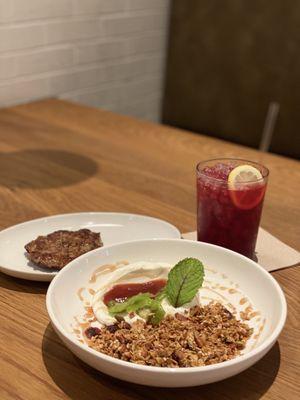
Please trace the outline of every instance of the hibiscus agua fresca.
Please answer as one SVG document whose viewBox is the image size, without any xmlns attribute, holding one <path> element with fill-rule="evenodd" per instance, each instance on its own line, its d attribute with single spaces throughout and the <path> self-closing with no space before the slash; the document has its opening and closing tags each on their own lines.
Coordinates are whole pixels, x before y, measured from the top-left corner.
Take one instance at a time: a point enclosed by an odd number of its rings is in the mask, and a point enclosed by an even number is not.
<svg viewBox="0 0 300 400">
<path fill-rule="evenodd" d="M 255 248 L 266 188 L 269 170 L 260 164 L 244 160 L 230 159 L 219 159 L 201 162 L 197 166 L 197 234 L 198 240 L 218 245 L 233 250 L 250 258 L 254 257 Z"/>
</svg>

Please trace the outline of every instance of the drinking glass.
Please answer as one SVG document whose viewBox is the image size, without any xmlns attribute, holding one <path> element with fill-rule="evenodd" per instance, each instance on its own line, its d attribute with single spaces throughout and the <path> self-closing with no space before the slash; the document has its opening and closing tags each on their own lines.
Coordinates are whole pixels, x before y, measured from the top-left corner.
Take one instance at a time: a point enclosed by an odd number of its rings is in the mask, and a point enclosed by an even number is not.
<svg viewBox="0 0 300 400">
<path fill-rule="evenodd" d="M 265 166 L 248 160 L 224 158 L 202 161 L 197 166 L 196 170 L 197 174 L 197 236 L 198 240 L 218 245 L 233 250 L 250 258 L 254 257 L 255 247 L 269 172 Z M 257 169 L 261 173 L 261 178 L 250 181 L 244 181 L 238 182 L 234 188 L 228 182 L 228 177 L 231 171 L 236 167 L 243 165 L 251 166 Z"/>
</svg>

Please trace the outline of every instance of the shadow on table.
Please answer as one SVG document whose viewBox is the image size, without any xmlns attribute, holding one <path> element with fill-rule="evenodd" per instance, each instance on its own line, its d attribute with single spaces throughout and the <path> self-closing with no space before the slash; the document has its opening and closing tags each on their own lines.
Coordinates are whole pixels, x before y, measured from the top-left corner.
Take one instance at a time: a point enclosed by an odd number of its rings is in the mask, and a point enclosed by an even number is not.
<svg viewBox="0 0 300 400">
<path fill-rule="evenodd" d="M 91 159 L 85 156 L 62 150 L 40 149 L 29 149 L 15 152 L 0 153 L 0 185 L 13 189 L 20 188 L 29 188 L 34 189 L 53 188 L 67 186 L 82 181 L 95 174 L 98 168 L 97 164 Z"/>
<path fill-rule="evenodd" d="M 149 387 L 124 382 L 101 373 L 93 369 L 76 358 L 62 343 L 49 324 L 46 329 L 44 334 L 42 346 L 42 351 L 44 363 L 49 374 L 58 387 L 68 396 L 74 400 L 82 400 L 94 398 L 109 399 L 156 399 L 171 400 L 176 399 L 180 400 L 185 399 L 224 399 L 237 400 L 244 399 L 253 400 L 260 399 L 272 384 L 278 372 L 280 364 L 280 349 L 277 341 L 273 347 L 266 356 L 252 367 L 236 376 L 217 383 L 191 388 L 179 388 L 169 389 Z"/>
<path fill-rule="evenodd" d="M 9 276 L 1 272 L 0 273 L 0 287 L 10 290 L 19 292 L 41 294 L 45 294 L 49 285 L 49 282 L 42 282 L 26 280 L 21 279 Z"/>
</svg>

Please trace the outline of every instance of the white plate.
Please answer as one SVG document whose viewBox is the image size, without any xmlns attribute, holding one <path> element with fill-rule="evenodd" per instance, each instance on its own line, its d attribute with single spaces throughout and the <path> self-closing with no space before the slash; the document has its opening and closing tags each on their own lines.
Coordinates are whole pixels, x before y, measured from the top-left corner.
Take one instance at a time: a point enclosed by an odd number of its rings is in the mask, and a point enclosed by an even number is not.
<svg viewBox="0 0 300 400">
<path fill-rule="evenodd" d="M 284 295 L 279 285 L 273 277 L 255 262 L 235 252 L 210 244 L 185 240 L 159 239 L 123 243 L 92 251 L 74 260 L 56 276 L 49 287 L 46 300 L 47 308 L 53 327 L 68 348 L 77 356 L 85 362 L 95 368 L 114 377 L 128 381 L 152 386 L 169 387 L 175 387 L 194 386 L 218 381 L 237 374 L 254 364 L 266 354 L 276 341 L 284 325 L 286 317 L 286 303 Z M 261 311 L 261 320 L 264 320 L 259 338 L 253 337 L 254 347 L 250 346 L 243 354 L 234 359 L 217 364 L 201 367 L 177 368 L 163 368 L 139 365 L 116 359 L 96 351 L 79 342 L 71 326 L 74 322 L 74 318 L 84 313 L 84 305 L 78 296 L 80 288 L 89 286 L 92 273 L 101 265 L 115 263 L 121 260 L 127 260 L 131 262 L 143 261 L 158 262 L 165 262 L 173 264 L 186 257 L 195 257 L 201 259 L 207 269 L 205 280 L 210 278 L 208 272 L 210 267 L 217 276 L 221 283 L 226 280 L 236 284 L 239 292 L 250 300 L 254 309 Z M 100 276 L 95 284 L 105 278 Z M 204 284 L 210 283 L 204 280 Z"/>
<path fill-rule="evenodd" d="M 24 245 L 40 235 L 46 235 L 54 231 L 62 229 L 71 230 L 77 230 L 83 228 L 87 228 L 96 232 L 100 232 L 102 241 L 105 246 L 127 241 L 141 239 L 164 238 L 171 238 L 180 239 L 180 233 L 178 229 L 169 223 L 162 220 L 146 216 L 132 214 L 95 212 L 87 212 L 83 213 L 77 213 L 57 215 L 33 220 L 10 227 L 0 232 L 0 270 L 5 273 L 12 276 L 24 279 L 40 281 L 51 281 L 58 272 L 54 271 L 49 272 L 46 268 L 41 268 L 34 265 L 26 258 Z"/>
</svg>

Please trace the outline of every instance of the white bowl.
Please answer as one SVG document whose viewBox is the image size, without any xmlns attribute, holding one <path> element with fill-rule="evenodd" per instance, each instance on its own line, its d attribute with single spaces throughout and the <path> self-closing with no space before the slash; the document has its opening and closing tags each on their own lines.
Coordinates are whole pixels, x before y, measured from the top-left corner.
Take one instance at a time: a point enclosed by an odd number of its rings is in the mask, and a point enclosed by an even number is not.
<svg viewBox="0 0 300 400">
<path fill-rule="evenodd" d="M 94 250 L 74 260 L 57 275 L 49 286 L 46 300 L 48 313 L 55 331 L 70 350 L 83 361 L 100 371 L 122 380 L 150 386 L 169 387 L 180 387 L 200 385 L 218 381 L 237 374 L 251 366 L 265 355 L 275 343 L 284 325 L 286 318 L 286 303 L 284 295 L 276 280 L 258 264 L 245 257 L 224 248 L 204 243 L 185 240 L 169 239 L 156 239 L 128 242 Z M 83 312 L 83 305 L 77 295 L 78 290 L 83 286 L 87 285 L 93 271 L 102 264 L 113 263 L 125 259 L 131 262 L 141 261 L 166 262 L 173 264 L 186 257 L 192 257 L 199 258 L 204 264 L 229 277 L 231 281 L 237 283 L 241 292 L 250 299 L 255 308 L 259 310 L 266 319 L 263 333 L 256 347 L 234 359 L 220 363 L 203 367 L 171 368 L 144 366 L 116 359 L 96 351 L 79 342 L 71 328 L 74 316 L 79 315 Z"/>
</svg>

